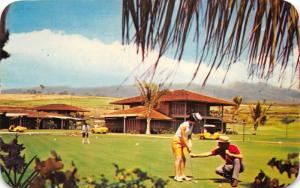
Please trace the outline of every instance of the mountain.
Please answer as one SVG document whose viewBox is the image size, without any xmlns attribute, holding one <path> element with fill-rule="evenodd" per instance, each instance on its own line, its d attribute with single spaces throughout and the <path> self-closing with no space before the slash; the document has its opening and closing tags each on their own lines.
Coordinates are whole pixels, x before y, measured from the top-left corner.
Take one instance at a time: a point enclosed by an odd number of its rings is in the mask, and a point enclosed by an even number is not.
<svg viewBox="0 0 300 188">
<path fill-rule="evenodd" d="M 243 97 L 243 101 L 248 102 L 254 102 L 258 100 L 265 100 L 274 102 L 279 103 L 300 104 L 300 92 L 296 90 L 292 89 L 288 89 L 276 87 L 265 83 L 253 83 L 237 82 L 232 84 L 219 86 L 220 85 L 208 85 L 204 88 L 197 84 L 193 84 L 189 86 L 185 83 L 177 84 L 173 84 L 169 89 L 184 89 L 196 92 L 199 92 L 205 95 L 226 99 L 231 101 L 234 96 L 239 95 Z M 46 86 L 42 89 L 41 87 L 31 88 L 13 89 L 3 90 L 2 93 L 33 93 L 58 94 L 90 95 L 116 97 L 120 98 L 125 97 L 129 97 L 139 95 L 139 92 L 136 86 L 132 85 L 125 85 L 121 86 L 114 86 L 102 87 L 86 88 L 58 87 L 51 87 Z"/>
</svg>

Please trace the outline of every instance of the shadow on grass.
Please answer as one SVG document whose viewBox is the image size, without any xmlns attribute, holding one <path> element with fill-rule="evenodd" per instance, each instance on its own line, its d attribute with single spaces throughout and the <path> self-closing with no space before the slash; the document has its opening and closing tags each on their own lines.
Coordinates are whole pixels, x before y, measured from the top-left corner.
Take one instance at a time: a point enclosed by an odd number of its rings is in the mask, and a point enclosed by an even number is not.
<svg viewBox="0 0 300 188">
<path fill-rule="evenodd" d="M 194 179 L 191 180 L 194 181 L 213 181 L 215 183 L 230 183 L 232 182 L 228 179 L 222 178 L 195 178 L 192 176 L 187 176 Z M 248 185 L 247 183 L 247 186 L 245 182 L 243 185 L 245 187 L 251 187 L 250 186 L 251 184 Z M 174 176 L 169 176 L 170 179 L 174 179 Z M 241 182 L 240 180 L 239 182 Z M 243 184 L 239 184 L 241 185 Z"/>
<path fill-rule="evenodd" d="M 250 183 L 240 183 L 239 186 L 242 187 L 248 188 L 252 187 L 252 184 Z"/>
</svg>

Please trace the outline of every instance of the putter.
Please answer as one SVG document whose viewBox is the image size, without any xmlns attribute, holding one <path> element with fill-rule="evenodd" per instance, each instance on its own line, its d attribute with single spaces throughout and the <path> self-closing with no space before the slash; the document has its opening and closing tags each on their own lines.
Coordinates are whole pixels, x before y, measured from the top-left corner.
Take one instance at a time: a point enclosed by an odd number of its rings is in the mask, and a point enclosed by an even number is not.
<svg viewBox="0 0 300 188">
<path fill-rule="evenodd" d="M 190 155 L 189 154 L 190 161 L 190 165 L 192 177 L 194 178 L 193 171 L 192 159 Z M 193 180 L 191 182 L 196 183 L 199 181 Z"/>
</svg>

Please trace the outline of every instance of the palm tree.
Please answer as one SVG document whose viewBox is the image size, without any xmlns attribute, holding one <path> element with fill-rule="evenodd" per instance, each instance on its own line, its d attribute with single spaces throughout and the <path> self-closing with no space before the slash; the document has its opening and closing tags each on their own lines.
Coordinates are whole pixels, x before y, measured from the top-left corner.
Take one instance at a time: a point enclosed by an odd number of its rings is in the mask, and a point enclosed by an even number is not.
<svg viewBox="0 0 300 188">
<path fill-rule="evenodd" d="M 154 67 L 154 73 L 161 57 L 170 49 L 175 49 L 174 57 L 180 61 L 184 53 L 186 45 L 188 39 L 193 37 L 190 34 L 192 30 L 196 47 L 197 58 L 198 66 L 194 73 L 193 80 L 200 69 L 201 63 L 206 60 L 213 59 L 210 63 L 210 70 L 203 82 L 205 84 L 212 70 L 216 69 L 225 64 L 229 70 L 231 65 L 244 57 L 248 62 L 249 68 L 248 72 L 249 76 L 253 76 L 261 78 L 268 79 L 273 72 L 275 66 L 281 67 L 282 72 L 278 77 L 280 78 L 285 71 L 287 66 L 292 64 L 295 72 L 298 70 L 300 62 L 300 53 L 296 54 L 297 61 L 289 61 L 294 49 L 300 51 L 299 18 L 297 11 L 290 3 L 282 0 L 183 0 L 176 1 L 172 0 L 123 0 L 122 17 L 122 32 L 123 44 L 129 43 L 134 40 L 137 46 L 138 52 L 141 51 L 142 57 L 150 50 L 159 49 L 158 57 Z M 205 40 L 200 42 L 200 35 L 204 35 L 205 32 Z M 130 38 L 133 33 L 133 40 Z"/>
<path fill-rule="evenodd" d="M 270 109 L 272 105 L 273 104 L 266 105 L 264 101 L 263 105 L 258 101 L 255 106 L 249 105 L 250 113 L 254 127 L 254 130 L 253 135 L 256 135 L 257 128 L 261 125 L 265 125 L 267 121 L 267 113 Z"/>
<path fill-rule="evenodd" d="M 232 121 L 233 119 L 235 123 L 238 121 L 239 111 L 239 109 L 243 99 L 242 98 L 241 96 L 235 96 L 233 99 L 233 101 L 235 105 L 233 107 L 233 112 Z M 233 132 L 235 132 L 235 125 L 233 127 Z"/>
<path fill-rule="evenodd" d="M 235 116 L 238 116 L 240 106 L 242 102 L 243 98 L 240 96 L 235 96 L 233 99 L 233 101 L 235 104 L 233 108 L 234 108 L 233 111 L 234 109 L 233 118 L 234 119 L 238 118 Z"/>
<path fill-rule="evenodd" d="M 4 10 L 1 16 L 0 23 L 0 62 L 3 58 L 4 59 L 9 57 L 9 54 L 3 49 L 5 45 L 9 38 L 9 33 L 6 28 L 5 25 L 6 20 L 6 16 L 8 12 L 8 5 Z"/>
<path fill-rule="evenodd" d="M 142 82 L 137 79 L 136 78 L 137 85 L 141 94 L 142 98 L 143 96 L 143 101 L 144 105 L 147 109 L 147 115 L 146 113 L 147 119 L 146 135 L 147 134 L 151 134 L 150 130 L 151 120 L 151 114 L 152 110 L 156 108 L 157 105 L 160 98 L 168 92 L 168 90 L 167 89 L 163 89 L 163 84 L 155 85 L 157 84 L 152 83 L 148 83 L 144 81 Z"/>
</svg>

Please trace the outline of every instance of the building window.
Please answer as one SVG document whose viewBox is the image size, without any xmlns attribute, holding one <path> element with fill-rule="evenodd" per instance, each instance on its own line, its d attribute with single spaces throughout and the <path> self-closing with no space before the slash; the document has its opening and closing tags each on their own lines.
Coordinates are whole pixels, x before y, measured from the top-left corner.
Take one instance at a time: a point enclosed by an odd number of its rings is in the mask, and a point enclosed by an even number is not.
<svg viewBox="0 0 300 188">
<path fill-rule="evenodd" d="M 173 104 L 172 102 L 171 113 L 173 115 L 185 115 L 185 103 L 183 102 L 174 102 Z"/>
<path fill-rule="evenodd" d="M 202 104 L 198 103 L 194 105 L 194 109 L 196 113 L 197 112 L 201 114 L 202 115 L 208 115 L 208 106 L 204 104 Z"/>
</svg>

